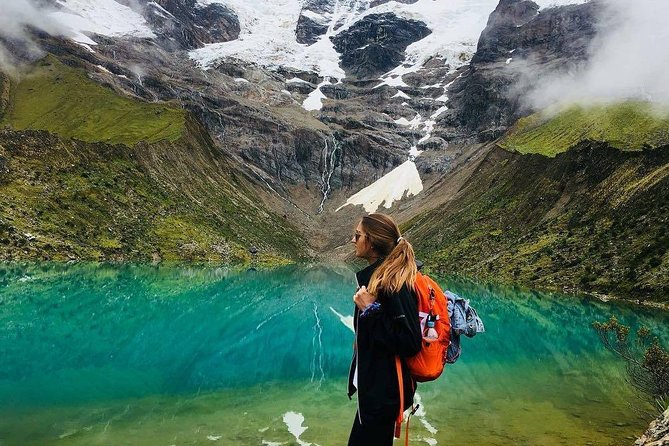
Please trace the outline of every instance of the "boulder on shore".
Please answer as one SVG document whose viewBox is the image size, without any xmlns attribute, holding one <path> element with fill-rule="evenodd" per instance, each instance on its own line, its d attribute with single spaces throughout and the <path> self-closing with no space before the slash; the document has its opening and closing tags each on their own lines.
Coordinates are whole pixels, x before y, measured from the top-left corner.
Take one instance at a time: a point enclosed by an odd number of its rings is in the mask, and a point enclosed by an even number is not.
<svg viewBox="0 0 669 446">
<path fill-rule="evenodd" d="M 634 444 L 636 446 L 665 446 L 669 445 L 669 407 L 658 418 L 651 423 L 648 429 Z"/>
</svg>

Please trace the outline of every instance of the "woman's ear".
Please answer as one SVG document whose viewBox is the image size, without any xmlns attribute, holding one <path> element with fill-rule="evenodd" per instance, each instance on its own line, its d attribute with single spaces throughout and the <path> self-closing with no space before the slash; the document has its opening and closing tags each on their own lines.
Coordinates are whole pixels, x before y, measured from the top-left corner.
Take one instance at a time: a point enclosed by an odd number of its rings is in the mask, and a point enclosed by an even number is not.
<svg viewBox="0 0 669 446">
<path fill-rule="evenodd" d="M 368 236 L 367 235 L 364 239 L 364 244 L 367 251 L 372 252 L 374 251 L 371 241 L 370 241 Z"/>
</svg>

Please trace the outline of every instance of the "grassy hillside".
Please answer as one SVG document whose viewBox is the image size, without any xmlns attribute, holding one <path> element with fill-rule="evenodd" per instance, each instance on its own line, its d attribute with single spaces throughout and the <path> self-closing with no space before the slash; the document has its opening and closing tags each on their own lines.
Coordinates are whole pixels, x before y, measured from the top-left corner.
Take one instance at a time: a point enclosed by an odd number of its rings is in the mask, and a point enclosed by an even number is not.
<svg viewBox="0 0 669 446">
<path fill-rule="evenodd" d="M 553 157 L 557 154 L 564 152 L 584 140 L 606 142 L 612 147 L 622 150 L 640 150 L 644 148 L 656 148 L 669 142 L 669 109 L 643 102 L 625 102 L 621 103 L 586 107 L 575 106 L 555 112 L 549 111 L 534 114 L 519 120 L 499 142 L 500 147 L 525 154 L 532 153 Z"/>
<path fill-rule="evenodd" d="M 653 150 L 622 152 L 602 143 L 584 142 L 575 148 L 551 158 L 540 155 L 522 155 L 491 147 L 479 167 L 455 198 L 446 205 L 418 216 L 404 226 L 420 255 L 432 269 L 445 273 L 458 273 L 486 278 L 496 281 L 521 283 L 541 288 L 602 293 L 628 298 L 668 301 L 669 290 L 669 145 Z"/>
<path fill-rule="evenodd" d="M 10 126 L 0 130 L 0 260 L 36 259 L 143 260 L 212 260 L 230 263 L 252 262 L 249 246 L 259 248 L 257 263 L 278 263 L 307 257 L 307 250 L 299 231 L 289 222 L 266 209 L 255 195 L 252 184 L 239 174 L 227 155 L 214 145 L 207 132 L 199 123 L 180 109 L 161 104 L 148 104 L 116 96 L 110 91 L 87 80 L 83 73 L 49 58 L 33 71 L 46 79 L 27 78 L 12 88 L 4 122 Z M 43 103 L 39 101 L 39 88 L 49 88 L 45 79 L 85 90 L 96 106 L 80 104 L 88 97 L 78 93 L 69 95 L 54 85 Z M 58 112 L 50 107 L 55 103 L 64 111 Z M 78 119 L 81 126 L 69 121 Z M 18 130 L 24 124 L 28 129 Z"/>
<path fill-rule="evenodd" d="M 213 260 L 231 263 L 250 262 L 248 248 L 255 245 L 260 251 L 260 261 L 280 262 L 284 259 L 298 259 L 306 255 L 299 232 L 282 218 L 262 208 L 243 179 L 235 177 L 229 165 L 216 158 L 210 147 L 202 147 L 190 141 L 149 145 L 131 151 L 121 145 L 92 144 L 60 139 L 48 133 L 34 131 L 14 132 L 0 131 L 0 173 L 0 259 L 30 259 L 151 260 L 154 256 L 166 260 Z"/>
<path fill-rule="evenodd" d="M 185 111 L 177 107 L 164 104 L 150 104 L 119 96 L 109 89 L 95 83 L 87 77 L 85 72 L 65 65 L 52 56 L 48 56 L 37 64 L 12 90 L 12 99 L 8 111 L 2 118 L 0 125 L 9 125 L 16 130 L 34 129 L 45 130 L 67 138 L 74 138 L 88 142 L 103 142 L 133 145 L 141 141 L 152 143 L 165 140 L 176 141 L 182 136 L 185 124 Z"/>
<path fill-rule="evenodd" d="M 2 119 L 9 104 L 11 83 L 9 78 L 0 71 L 0 122 L 2 122 Z"/>
</svg>

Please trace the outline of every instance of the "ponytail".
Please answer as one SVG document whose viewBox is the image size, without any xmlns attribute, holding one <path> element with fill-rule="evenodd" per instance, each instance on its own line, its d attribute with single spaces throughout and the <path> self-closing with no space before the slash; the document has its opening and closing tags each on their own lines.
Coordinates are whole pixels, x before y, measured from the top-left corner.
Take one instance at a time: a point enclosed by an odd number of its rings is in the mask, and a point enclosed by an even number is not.
<svg viewBox="0 0 669 446">
<path fill-rule="evenodd" d="M 412 289 L 414 285 L 417 272 L 414 251 L 412 245 L 400 235 L 399 229 L 394 221 L 389 217 L 383 214 L 371 214 L 362 218 L 362 225 L 366 232 L 375 251 L 384 258 L 380 266 L 375 270 L 370 279 L 368 290 L 372 295 L 382 291 L 391 293 L 398 292 L 405 283 Z"/>
<path fill-rule="evenodd" d="M 371 294 L 376 294 L 381 290 L 391 293 L 398 292 L 405 283 L 412 289 L 415 282 L 417 270 L 414 251 L 411 245 L 408 241 L 401 239 L 401 240 L 372 275 L 368 289 Z"/>
</svg>

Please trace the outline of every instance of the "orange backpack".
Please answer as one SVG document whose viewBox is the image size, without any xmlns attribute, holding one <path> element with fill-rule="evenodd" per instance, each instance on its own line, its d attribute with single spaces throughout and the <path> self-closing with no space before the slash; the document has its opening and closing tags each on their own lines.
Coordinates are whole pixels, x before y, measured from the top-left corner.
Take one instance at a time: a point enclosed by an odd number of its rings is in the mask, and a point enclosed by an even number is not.
<svg viewBox="0 0 669 446">
<path fill-rule="evenodd" d="M 418 301 L 418 308 L 421 327 L 423 334 L 423 346 L 420 352 L 415 356 L 407 359 L 406 362 L 413 378 L 418 382 L 432 381 L 438 378 L 443 371 L 448 347 L 450 342 L 450 321 L 448 313 L 448 304 L 445 294 L 437 283 L 429 277 L 418 272 L 414 288 Z M 434 321 L 434 328 L 437 334 L 437 338 L 427 338 L 426 334 L 428 330 L 429 321 Z"/>
<path fill-rule="evenodd" d="M 444 293 L 438 284 L 428 276 L 418 272 L 416 278 L 414 289 L 417 298 L 420 323 L 423 336 L 423 344 L 419 354 L 405 360 L 413 379 L 418 382 L 425 382 L 437 379 L 443 371 L 450 339 L 450 321 L 448 311 L 448 302 Z M 396 364 L 400 396 L 400 412 L 396 421 L 395 430 L 395 437 L 399 439 L 403 413 L 404 402 L 403 383 L 400 358 L 396 355 Z M 428 329 L 433 325 L 436 332 L 436 337 L 428 337 Z M 406 438 L 404 443 L 408 445 L 408 435 L 409 421 L 407 421 Z M 415 413 L 418 407 L 414 407 L 411 414 Z"/>
</svg>

